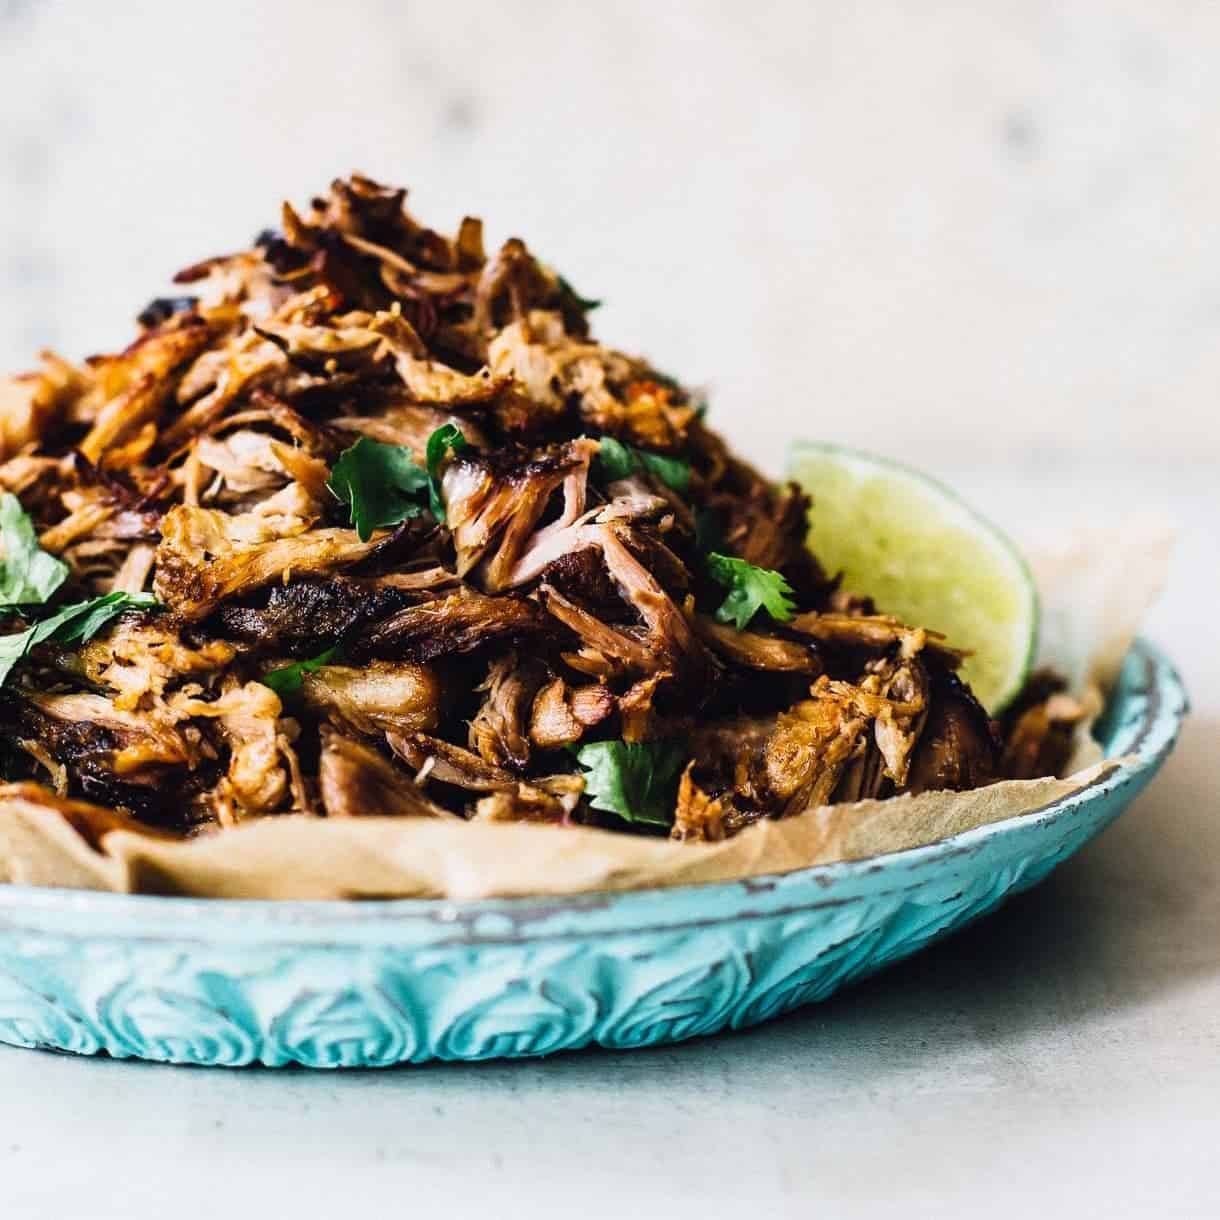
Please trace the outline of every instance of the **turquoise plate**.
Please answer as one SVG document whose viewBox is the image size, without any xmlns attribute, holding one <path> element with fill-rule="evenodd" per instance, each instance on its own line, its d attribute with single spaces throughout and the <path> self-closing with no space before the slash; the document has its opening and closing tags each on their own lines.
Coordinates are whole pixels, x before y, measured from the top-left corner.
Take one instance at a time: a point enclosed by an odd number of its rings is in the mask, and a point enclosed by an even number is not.
<svg viewBox="0 0 1220 1220">
<path fill-rule="evenodd" d="M 623 1048 L 666 1043 L 756 1023 L 820 999 L 974 920 L 1038 881 L 1114 819 L 1146 785 L 1173 745 L 1188 701 L 1169 661 L 1141 641 L 1130 652 L 1098 735 L 1108 755 L 1136 758 L 1080 793 L 1036 811 L 910 851 L 739 882 L 619 894 L 471 902 L 409 900 L 361 904 L 192 900 L 0 886 L 0 1040 L 19 1046 L 193 1064 L 358 1067 L 447 1059 L 533 1056 L 594 1044 Z"/>
</svg>

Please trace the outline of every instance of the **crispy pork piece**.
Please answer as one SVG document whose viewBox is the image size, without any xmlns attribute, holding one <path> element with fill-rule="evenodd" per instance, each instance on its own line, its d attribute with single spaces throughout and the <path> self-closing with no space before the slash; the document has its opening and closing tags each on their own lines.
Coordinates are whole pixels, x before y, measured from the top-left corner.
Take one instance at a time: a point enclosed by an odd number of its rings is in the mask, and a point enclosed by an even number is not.
<svg viewBox="0 0 1220 1220">
<path fill-rule="evenodd" d="M 390 731 L 386 736 L 390 749 L 414 770 L 418 781 L 433 780 L 472 791 L 487 792 L 516 790 L 519 780 L 511 772 L 489 763 L 473 752 L 423 733 L 405 734 Z"/>
<path fill-rule="evenodd" d="M 903 660 L 884 659 L 873 664 L 869 673 L 860 684 L 862 688 L 873 689 L 887 701 L 880 709 L 874 721 L 874 739 L 882 764 L 880 771 L 900 791 L 908 782 L 912 754 L 924 730 L 929 702 L 929 681 L 926 667 L 917 657 Z"/>
<path fill-rule="evenodd" d="M 177 505 L 162 521 L 162 540 L 157 553 L 154 591 L 183 621 L 197 621 L 206 617 L 226 599 L 241 596 L 290 575 L 312 576 L 332 574 L 372 556 L 384 539 L 361 542 L 353 529 L 310 529 L 307 521 L 295 516 L 274 517 L 251 513 L 233 516 L 217 511 Z"/>
<path fill-rule="evenodd" d="M 778 491 L 768 481 L 761 480 L 751 484 L 745 496 L 729 498 L 723 503 L 726 517 L 725 540 L 732 553 L 756 566 L 786 572 L 809 565 L 810 556 L 805 547 L 805 539 L 809 532 L 808 515 L 811 499 L 794 484 L 788 484 Z M 811 573 L 815 584 L 823 579 L 819 573 Z"/>
<path fill-rule="evenodd" d="M 554 292 L 554 281 L 532 257 L 521 239 L 510 238 L 482 269 L 475 293 L 473 325 L 476 331 L 484 335 L 494 332 L 498 323 L 526 317 L 532 306 L 542 304 Z"/>
<path fill-rule="evenodd" d="M 1025 779 L 1051 774 L 1061 775 L 1071 753 L 1076 728 L 1085 718 L 1086 710 L 1080 701 L 1066 693 L 1066 682 L 1046 670 L 1033 674 L 1021 695 L 1005 713 L 1002 727 L 1003 749 L 1000 769 L 1004 778 Z"/>
<path fill-rule="evenodd" d="M 214 701 L 184 695 L 172 701 L 175 710 L 183 717 L 214 721 L 219 727 L 230 751 L 226 776 L 221 783 L 219 816 L 222 824 L 287 808 L 309 813 L 310 804 L 301 782 L 298 759 L 288 733 L 288 727 L 280 718 L 283 710 L 280 699 L 270 688 L 256 682 L 239 683 L 231 678 L 227 687 Z"/>
<path fill-rule="evenodd" d="M 187 681 L 203 682 L 227 669 L 236 656 L 236 649 L 227 641 L 217 640 L 191 645 L 162 617 L 143 621 L 120 621 L 107 633 L 86 644 L 78 653 L 79 670 L 89 682 L 110 692 L 116 709 L 125 712 L 157 706 L 169 688 Z"/>
<path fill-rule="evenodd" d="M 809 637 L 821 644 L 880 651 L 896 646 L 904 657 L 914 656 L 926 649 L 936 654 L 943 665 L 954 668 L 961 664 L 962 654 L 948 645 L 940 634 L 926 629 L 908 626 L 889 616 L 830 612 L 824 613 L 809 612 L 798 615 L 784 626 L 786 630 Z"/>
<path fill-rule="evenodd" d="M 463 453 L 449 464 L 443 477 L 447 520 L 457 552 L 457 574 L 464 576 L 481 563 L 475 577 L 488 593 L 500 592 L 530 577 L 513 571 L 553 495 L 562 488 L 564 503 L 561 515 L 534 540 L 534 546 L 544 551 L 547 532 L 557 535 L 573 524 L 584 511 L 588 468 L 597 447 L 591 440 L 579 439 L 553 450 L 519 459 L 515 455 L 499 456 L 494 460 Z"/>
<path fill-rule="evenodd" d="M 199 777 L 193 775 L 197 768 L 210 774 L 211 748 L 198 732 L 177 724 L 174 716 L 161 712 L 124 711 L 103 696 L 91 693 L 27 694 L 6 699 L 0 714 L 4 735 L 21 743 L 21 748 L 55 770 L 64 768 L 57 785 L 65 791 L 124 810 L 149 823 L 179 830 L 187 829 L 183 804 L 177 797 Z"/>
<path fill-rule="evenodd" d="M 624 602 L 608 572 L 599 548 L 590 546 L 567 551 L 546 565 L 540 573 L 540 582 L 564 598 L 567 602 L 579 605 L 603 621 L 611 623 L 635 622 L 635 616 L 630 607 Z"/>
<path fill-rule="evenodd" d="M 540 588 L 540 599 L 548 611 L 581 639 L 580 651 L 564 653 L 567 665 L 600 679 L 629 677 L 636 679 L 661 674 L 688 688 L 701 688 L 700 701 L 708 696 L 716 665 L 690 626 L 684 613 L 627 545 L 634 537 L 629 527 L 608 523 L 590 526 L 589 542 L 600 550 L 609 576 L 624 602 L 634 611 L 638 624 L 619 626 L 605 622 L 546 583 Z"/>
<path fill-rule="evenodd" d="M 155 783 L 169 769 L 188 766 L 199 757 L 198 743 L 182 733 L 170 717 L 124 710 L 102 695 L 81 692 L 58 694 L 31 693 L 25 696 L 17 721 L 32 737 L 45 741 L 54 754 L 77 766 L 98 772 L 107 771 L 129 783 Z"/>
<path fill-rule="evenodd" d="M 612 692 L 604 685 L 594 684 L 572 687 L 561 677 L 554 677 L 539 690 L 530 709 L 529 736 L 534 745 L 544 749 L 555 749 L 578 742 L 587 730 L 600 724 L 613 714 L 616 704 Z"/>
<path fill-rule="evenodd" d="M 515 647 L 552 633 L 551 623 L 536 602 L 513 595 L 489 597 L 467 587 L 456 593 L 422 602 L 397 612 L 358 633 L 350 649 L 355 658 L 384 657 L 425 663 L 445 656 L 468 653 L 491 646 Z"/>
<path fill-rule="evenodd" d="M 692 760 L 683 772 L 678 791 L 674 822 L 670 837 L 676 841 L 718 842 L 726 838 L 723 801 L 713 798 L 699 787 L 692 777 L 694 765 Z"/>
<path fill-rule="evenodd" d="M 415 771 L 416 784 L 435 782 L 468 792 L 489 794 L 475 802 L 472 815 L 483 821 L 523 820 L 534 821 L 567 821 L 584 786 L 584 780 L 574 775 L 549 776 L 532 783 L 523 781 L 505 769 L 490 764 L 472 752 L 423 733 L 408 734 L 388 733 L 387 741 L 392 751 Z"/>
<path fill-rule="evenodd" d="M 728 662 L 757 670 L 807 674 L 814 676 L 821 672 L 822 667 L 816 651 L 807 645 L 779 637 L 746 630 L 740 632 L 731 626 L 719 624 L 708 615 L 696 615 L 691 618 L 692 625 L 701 640 L 716 654 Z"/>
<path fill-rule="evenodd" d="M 764 747 L 761 772 L 754 777 L 751 794 L 762 800 L 764 808 L 773 807 L 779 816 L 786 816 L 829 802 L 845 769 L 862 745 L 869 722 L 868 716 L 851 698 L 831 689 L 823 678 L 813 688 L 813 698 L 802 702 L 780 715 L 774 732 Z"/>
<path fill-rule="evenodd" d="M 475 811 L 470 820 L 478 822 L 524 822 L 562 824 L 569 820 L 570 815 L 562 800 L 537 786 L 521 784 L 514 790 L 493 792 L 475 801 Z"/>
<path fill-rule="evenodd" d="M 453 817 L 449 811 L 429 799 L 405 772 L 368 745 L 343 735 L 324 725 L 321 729 L 321 751 L 319 759 L 319 784 L 323 809 L 329 818 L 361 816 Z"/>
<path fill-rule="evenodd" d="M 441 407 L 418 403 L 398 393 L 381 395 L 383 402 L 360 402 L 359 413 L 341 415 L 330 421 L 331 427 L 347 435 L 351 443 L 361 434 L 383 443 L 399 445 L 411 450 L 417 462 L 425 461 L 427 440 L 439 428 L 449 425 L 457 427 L 470 445 L 480 448 L 488 447 L 488 437 L 475 421 Z"/>
<path fill-rule="evenodd" d="M 8 461 L 31 446 L 40 445 L 51 433 L 58 422 L 76 386 L 76 375 L 66 363 L 46 361 L 41 372 L 0 379 L 0 460 Z M 17 490 L 6 480 L 11 490 Z"/>
<path fill-rule="evenodd" d="M 491 662 L 486 679 L 478 689 L 484 693 L 483 700 L 469 727 L 469 745 L 487 762 L 499 767 L 520 771 L 527 767 L 530 757 L 529 716 L 536 694 L 546 679 L 546 669 L 540 662 L 519 660 L 517 653 L 511 652 Z"/>
<path fill-rule="evenodd" d="M 416 604 L 414 593 L 390 586 L 336 576 L 323 580 L 296 580 L 273 585 L 262 607 L 250 607 L 230 602 L 221 606 L 216 615 L 217 629 L 225 636 L 264 652 L 309 656 L 357 632 L 361 628 L 385 619 Z"/>
<path fill-rule="evenodd" d="M 488 347 L 491 372 L 514 379 L 538 408 L 557 415 L 571 397 L 576 399 L 585 426 L 649 448 L 670 452 L 681 447 L 697 411 L 692 404 L 675 400 L 675 388 L 658 380 L 654 371 L 641 361 L 567 333 L 562 313 L 533 310 L 524 318 L 503 328 Z"/>
<path fill-rule="evenodd" d="M 911 761 L 907 789 L 914 793 L 936 789 L 964 790 L 983 786 L 1000 777 L 1000 744 L 989 719 L 968 688 L 951 671 L 938 669 L 933 672 L 931 693 L 927 719 Z"/>
<path fill-rule="evenodd" d="M 585 780 L 579 775 L 561 773 L 540 778 L 532 784 L 521 782 L 513 789 L 503 789 L 492 792 L 476 801 L 471 821 L 492 822 L 534 822 L 564 825 L 570 824 L 584 790 Z"/>
<path fill-rule="evenodd" d="M 392 356 L 395 369 L 412 400 L 420 403 L 442 405 L 451 408 L 468 408 L 488 404 L 508 386 L 507 380 L 494 374 L 489 368 L 483 367 L 472 374 L 466 374 L 430 357 L 426 346 L 407 320 L 398 314 L 381 313 L 370 324 L 373 332 L 382 337 L 384 347 Z"/>
<path fill-rule="evenodd" d="M 405 733 L 435 729 L 440 718 L 441 686 L 435 671 L 428 667 L 404 662 L 373 661 L 359 667 L 330 664 L 311 669 L 302 675 L 303 697 L 307 707 L 358 733 L 373 736 L 389 731 Z"/>
<path fill-rule="evenodd" d="M 580 639 L 580 650 L 563 653 L 563 660 L 574 669 L 600 679 L 648 672 L 655 667 L 656 657 L 649 647 L 645 631 L 635 626 L 614 627 L 561 594 L 551 586 L 544 584 L 539 591 L 539 600 L 549 613 Z"/>
<path fill-rule="evenodd" d="M 158 434 L 156 425 L 177 387 L 176 373 L 206 349 L 212 338 L 211 327 L 197 315 L 191 314 L 145 333 L 120 356 L 109 359 L 106 374 L 98 383 L 99 397 L 91 429 L 79 445 L 79 450 L 92 464 L 117 468 L 127 463 L 143 459 L 154 447 Z"/>
</svg>

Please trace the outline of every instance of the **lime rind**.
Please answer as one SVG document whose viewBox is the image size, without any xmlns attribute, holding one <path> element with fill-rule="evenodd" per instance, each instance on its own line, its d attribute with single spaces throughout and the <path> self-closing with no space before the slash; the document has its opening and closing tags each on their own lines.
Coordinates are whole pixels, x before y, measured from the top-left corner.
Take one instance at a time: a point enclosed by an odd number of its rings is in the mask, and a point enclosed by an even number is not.
<svg viewBox="0 0 1220 1220">
<path fill-rule="evenodd" d="M 903 463 L 845 447 L 801 441 L 790 449 L 788 473 L 814 495 L 811 546 L 829 571 L 845 570 L 847 587 L 874 596 L 880 609 L 918 625 L 943 631 L 952 645 L 971 651 L 962 671 L 989 712 L 997 715 L 1022 688 L 1036 656 L 1040 614 L 1035 581 L 1025 560 L 1007 536 L 943 483 Z"/>
</svg>

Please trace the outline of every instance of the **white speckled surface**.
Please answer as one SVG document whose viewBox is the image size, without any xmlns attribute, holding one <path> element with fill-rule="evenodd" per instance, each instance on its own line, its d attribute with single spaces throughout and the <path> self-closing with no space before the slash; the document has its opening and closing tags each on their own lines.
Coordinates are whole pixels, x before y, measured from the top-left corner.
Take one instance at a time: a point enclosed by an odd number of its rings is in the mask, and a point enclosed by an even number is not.
<svg viewBox="0 0 1220 1220">
<path fill-rule="evenodd" d="M 187 1070 L 0 1052 L 0 1215 L 32 1220 L 434 1214 L 450 1217 L 797 1216 L 1217 1216 L 1220 1061 L 1220 798 L 1213 761 L 1220 721 L 1220 656 L 1205 621 L 1220 597 L 1217 391 L 1220 386 L 1220 243 L 1215 236 L 1220 9 L 1181 3 L 685 4 L 409 6 L 358 0 L 339 6 L 212 0 L 207 5 L 0 2 L 0 365 L 19 364 L 47 341 L 73 355 L 124 340 L 131 317 L 181 263 L 247 241 L 287 193 L 299 198 L 349 166 L 414 183 L 420 211 L 439 224 L 477 209 L 500 235 L 520 231 L 588 293 L 607 297 L 602 333 L 712 387 L 715 418 L 756 456 L 777 466 L 784 438 L 799 432 L 903 453 L 959 486 L 1004 524 L 1111 521 L 1131 508 L 1166 513 L 1183 530 L 1169 591 L 1149 630 L 1178 659 L 1196 704 L 1177 754 L 1130 814 L 1047 883 L 969 933 L 827 1004 L 755 1031 L 657 1051 L 343 1076 Z"/>
</svg>

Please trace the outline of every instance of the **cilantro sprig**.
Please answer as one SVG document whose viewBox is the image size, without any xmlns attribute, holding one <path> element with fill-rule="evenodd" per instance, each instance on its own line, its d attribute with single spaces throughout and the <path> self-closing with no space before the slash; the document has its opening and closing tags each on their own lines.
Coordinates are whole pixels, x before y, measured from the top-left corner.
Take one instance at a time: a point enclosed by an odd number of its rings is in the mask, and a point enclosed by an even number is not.
<svg viewBox="0 0 1220 1220">
<path fill-rule="evenodd" d="M 416 464 L 409 449 L 362 436 L 339 456 L 333 467 L 327 487 L 338 499 L 349 507 L 350 519 L 361 541 L 368 541 L 375 529 L 394 526 L 423 512 L 418 496 L 428 488 L 428 474 Z"/>
<path fill-rule="evenodd" d="M 66 563 L 40 548 L 32 521 L 15 496 L 7 493 L 0 495 L 0 538 L 3 544 L 3 558 L 0 564 L 0 617 L 6 617 L 17 611 L 28 622 L 35 619 L 48 599 L 57 591 L 70 573 Z M 64 644 L 87 642 L 115 617 L 127 610 L 156 608 L 160 605 L 152 594 L 116 592 L 65 606 L 21 630 L 0 636 L 0 686 L 7 680 L 15 665 L 39 644 L 51 640 Z"/>
<path fill-rule="evenodd" d="M 70 574 L 67 564 L 41 548 L 32 522 L 15 495 L 4 493 L 0 498 L 0 537 L 3 547 L 3 558 L 0 564 L 0 607 L 41 604 L 46 602 Z"/>
<path fill-rule="evenodd" d="M 446 455 L 460 453 L 469 446 L 457 425 L 446 424 L 431 433 L 426 446 L 426 468 L 419 465 L 408 447 L 378 441 L 363 436 L 340 454 L 333 467 L 327 487 L 337 499 L 348 506 L 350 520 L 362 541 L 368 541 L 375 529 L 393 527 L 410 518 L 418 516 L 427 508 L 440 524 L 446 521 L 440 481 L 440 467 Z"/>
<path fill-rule="evenodd" d="M 795 611 L 792 588 L 780 572 L 755 566 L 743 560 L 712 551 L 706 558 L 707 571 L 714 580 L 728 589 L 728 594 L 716 612 L 715 618 L 722 623 L 733 623 L 738 630 L 744 630 L 759 611 L 764 609 L 776 622 L 787 622 L 793 618 Z"/>
<path fill-rule="evenodd" d="M 684 494 L 689 488 L 691 473 L 690 463 L 683 459 L 650 452 L 623 443 L 612 437 L 602 437 L 599 442 L 598 461 L 606 480 L 613 481 L 629 477 L 642 468 L 679 494 Z"/>
<path fill-rule="evenodd" d="M 263 674 L 259 680 L 278 694 L 282 699 L 300 694 L 303 689 L 305 674 L 315 672 L 324 666 L 342 659 L 342 650 L 340 645 L 334 645 L 312 658 L 275 669 Z"/>
<path fill-rule="evenodd" d="M 15 665 L 40 643 L 54 641 L 62 644 L 83 643 L 91 639 L 114 618 L 129 610 L 146 610 L 159 608 L 160 604 L 152 594 L 142 593 L 133 594 L 120 591 L 63 607 L 50 616 L 35 623 L 23 631 L 0 636 L 0 685 L 6 680 Z"/>
<path fill-rule="evenodd" d="M 439 523 L 446 523 L 445 507 L 441 492 L 440 466 L 447 454 L 457 455 L 468 449 L 469 445 L 460 429 L 455 424 L 446 424 L 432 432 L 427 442 L 426 449 L 427 474 L 430 512 Z"/>
<path fill-rule="evenodd" d="M 584 771 L 585 793 L 593 808 L 615 813 L 628 822 L 664 827 L 672 826 L 678 784 L 689 754 L 681 744 L 671 741 L 632 743 L 617 740 L 585 744 L 574 752 Z"/>
</svg>

